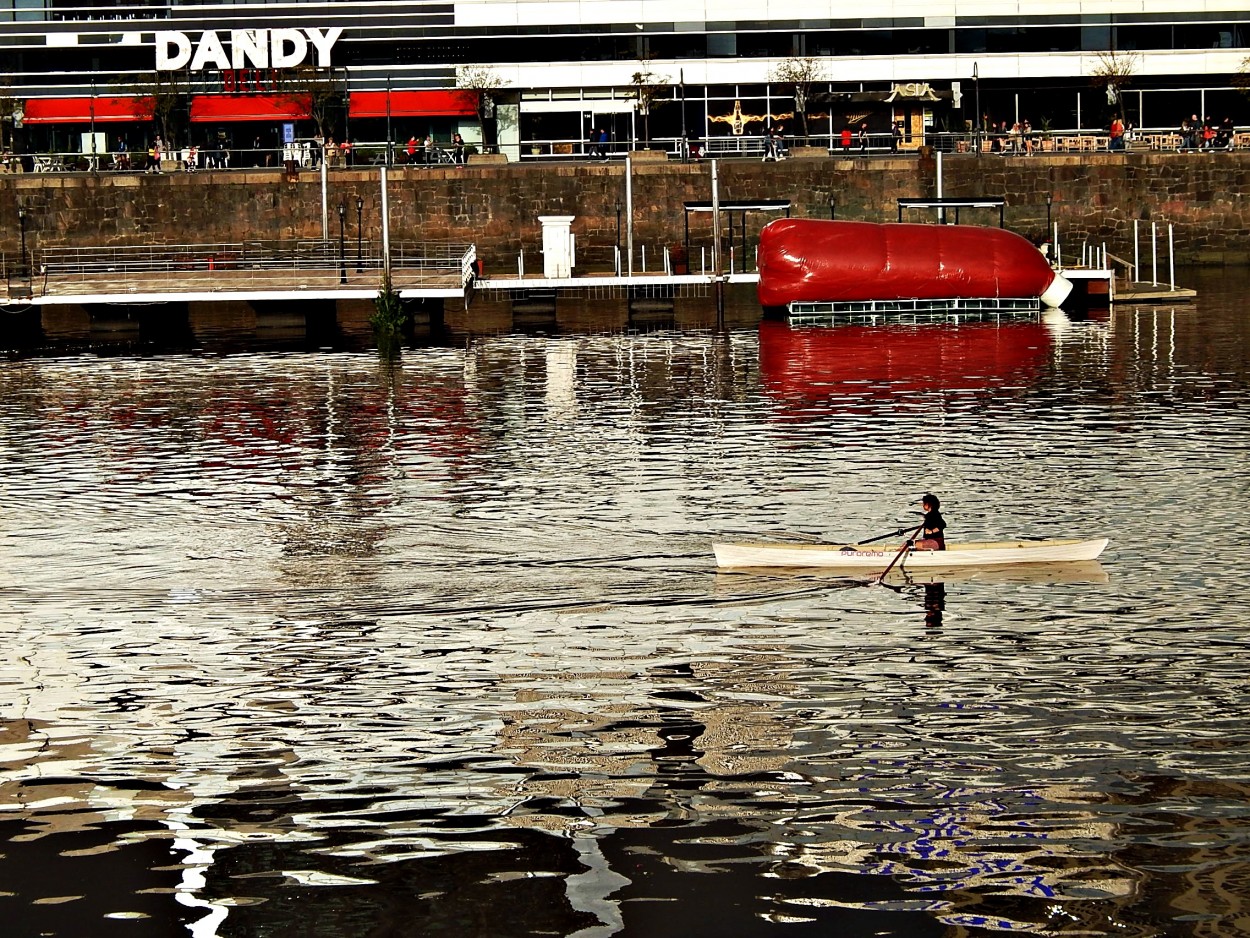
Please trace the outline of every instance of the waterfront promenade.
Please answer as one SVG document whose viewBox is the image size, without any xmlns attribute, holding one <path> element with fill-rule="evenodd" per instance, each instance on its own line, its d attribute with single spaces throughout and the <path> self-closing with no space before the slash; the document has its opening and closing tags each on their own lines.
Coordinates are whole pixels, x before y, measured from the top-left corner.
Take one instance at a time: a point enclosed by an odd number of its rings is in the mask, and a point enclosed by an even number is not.
<svg viewBox="0 0 1250 938">
<path fill-rule="evenodd" d="M 324 195 L 319 174 L 306 173 L 292 179 L 278 169 L 162 175 L 68 173 L 0 175 L 0 251 L 7 269 L 33 253 L 53 247 L 128 246 L 292 240 L 342 242 L 349 257 L 357 241 L 381 241 L 381 181 L 377 169 L 339 169 L 329 173 Z M 522 251 L 536 259 L 541 248 L 540 215 L 570 215 L 579 254 L 633 245 L 655 256 L 664 246 L 710 242 L 710 215 L 683 211 L 683 206 L 711 198 L 711 164 L 649 161 L 631 165 L 586 163 L 481 165 L 391 169 L 388 182 L 390 239 L 397 241 L 475 244 L 488 276 L 503 267 L 513 270 Z M 1011 158 L 965 154 L 942 159 L 942 195 L 1006 199 L 1005 226 L 1040 241 L 1056 222 L 1068 244 L 1102 244 L 1123 257 L 1134 223 L 1174 225 L 1178 263 L 1250 263 L 1250 151 L 1191 154 L 1133 150 L 1128 153 L 1045 154 Z M 743 202 L 786 199 L 795 217 L 894 220 L 899 198 L 924 198 L 939 194 L 936 159 L 838 156 L 763 163 L 757 160 L 718 160 L 719 198 Z M 771 215 L 748 212 L 732 219 L 736 230 L 725 235 L 750 243 Z M 969 216 L 963 222 L 995 224 L 998 218 Z"/>
</svg>

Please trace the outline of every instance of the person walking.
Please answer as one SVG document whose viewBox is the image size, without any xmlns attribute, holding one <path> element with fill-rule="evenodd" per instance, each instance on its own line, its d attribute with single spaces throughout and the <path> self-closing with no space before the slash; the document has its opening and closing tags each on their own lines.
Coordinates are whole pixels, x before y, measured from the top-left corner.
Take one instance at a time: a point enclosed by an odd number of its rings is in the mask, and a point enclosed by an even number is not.
<svg viewBox="0 0 1250 938">
<path fill-rule="evenodd" d="M 1125 131 L 1124 124 L 1117 115 L 1112 121 L 1109 129 L 1108 152 L 1116 152 L 1124 150 L 1124 135 Z"/>
</svg>

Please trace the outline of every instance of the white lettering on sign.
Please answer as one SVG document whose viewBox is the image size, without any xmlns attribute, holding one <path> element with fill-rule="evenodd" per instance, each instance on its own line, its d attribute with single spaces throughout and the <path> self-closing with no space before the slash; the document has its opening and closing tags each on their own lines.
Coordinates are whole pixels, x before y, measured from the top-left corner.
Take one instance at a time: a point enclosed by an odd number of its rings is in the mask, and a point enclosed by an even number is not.
<svg viewBox="0 0 1250 938">
<path fill-rule="evenodd" d="M 217 31 L 203 31 L 196 43 L 183 31 L 160 31 L 155 34 L 156 66 L 157 71 L 170 71 L 187 68 L 193 71 L 253 68 L 288 68 L 303 64 L 308 57 L 310 46 L 316 52 L 314 65 L 321 67 L 331 66 L 331 50 L 343 32 L 341 26 L 323 30 L 312 28 L 229 30 L 229 52 Z"/>
</svg>

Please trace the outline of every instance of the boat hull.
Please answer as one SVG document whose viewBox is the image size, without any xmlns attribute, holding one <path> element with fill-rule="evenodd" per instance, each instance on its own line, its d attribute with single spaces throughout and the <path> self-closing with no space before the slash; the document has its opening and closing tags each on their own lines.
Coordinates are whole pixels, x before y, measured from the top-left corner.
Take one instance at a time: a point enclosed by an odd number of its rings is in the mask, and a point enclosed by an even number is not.
<svg viewBox="0 0 1250 938">
<path fill-rule="evenodd" d="M 1009 297 L 1038 297 L 1048 305 L 1059 306 L 1071 287 L 1026 238 L 1002 229 L 960 225 L 932 225 L 786 218 L 775 221 L 761 229 L 759 249 L 759 299 L 764 307 L 781 307 L 796 302 L 838 302 L 907 299 L 928 300 Z"/>
<path fill-rule="evenodd" d="M 950 544 L 945 551 L 923 551 L 907 550 L 899 560 L 899 565 L 907 569 L 968 567 L 1089 561 L 1097 559 L 1109 543 L 1107 538 L 1031 541 L 1016 541 Z M 774 567 L 783 568 L 806 567 L 835 568 L 866 571 L 885 570 L 898 554 L 899 548 L 864 549 L 849 545 L 827 544 L 736 543 L 714 545 L 717 566 L 725 568 Z"/>
</svg>

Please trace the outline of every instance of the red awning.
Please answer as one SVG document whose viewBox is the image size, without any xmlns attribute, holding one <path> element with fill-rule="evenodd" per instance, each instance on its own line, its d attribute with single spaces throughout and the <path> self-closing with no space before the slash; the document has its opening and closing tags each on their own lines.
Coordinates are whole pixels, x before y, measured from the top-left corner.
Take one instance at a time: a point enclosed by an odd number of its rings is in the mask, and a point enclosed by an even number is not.
<svg viewBox="0 0 1250 938">
<path fill-rule="evenodd" d="M 272 95 L 246 95 L 215 94 L 192 96 L 190 118 L 194 122 L 290 121 L 310 119 L 310 101 L 308 96 Z"/>
<path fill-rule="evenodd" d="M 401 117 L 424 116 L 442 116 L 475 117 L 477 113 L 478 92 L 457 88 L 456 90 L 354 92 L 350 94 L 349 114 L 353 118 Z"/>
<path fill-rule="evenodd" d="M 152 119 L 153 101 L 151 97 L 86 97 L 39 98 L 26 99 L 23 121 L 27 123 L 79 123 L 102 122 L 147 121 Z"/>
</svg>

